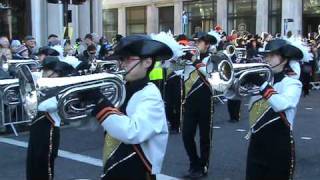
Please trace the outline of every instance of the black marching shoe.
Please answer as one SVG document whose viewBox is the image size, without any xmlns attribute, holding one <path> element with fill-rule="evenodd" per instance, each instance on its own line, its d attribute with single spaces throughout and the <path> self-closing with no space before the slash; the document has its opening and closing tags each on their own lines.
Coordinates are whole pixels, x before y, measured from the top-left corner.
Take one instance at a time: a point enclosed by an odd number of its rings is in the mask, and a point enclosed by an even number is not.
<svg viewBox="0 0 320 180">
<path fill-rule="evenodd" d="M 201 178 L 207 175 L 208 171 L 207 166 L 202 167 L 204 168 L 198 169 L 194 169 L 189 172 L 190 173 L 188 177 L 191 179 L 196 179 Z"/>
<path fill-rule="evenodd" d="M 229 120 L 227 121 L 231 123 L 236 123 L 240 121 L 236 119 L 231 119 Z"/>
</svg>

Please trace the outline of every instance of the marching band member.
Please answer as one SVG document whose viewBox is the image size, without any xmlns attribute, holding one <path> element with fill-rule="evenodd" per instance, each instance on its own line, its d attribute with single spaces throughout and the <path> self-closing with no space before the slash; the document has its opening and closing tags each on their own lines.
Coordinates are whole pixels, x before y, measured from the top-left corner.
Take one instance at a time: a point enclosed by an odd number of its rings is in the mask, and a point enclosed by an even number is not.
<svg viewBox="0 0 320 180">
<path fill-rule="evenodd" d="M 159 41 L 153 40 L 151 36 L 143 35 L 133 35 L 122 38 L 115 48 L 113 56 L 121 58 L 121 67 L 126 70 L 125 81 L 126 79 L 126 96 L 125 101 L 120 109 L 114 108 L 112 104 L 102 95 L 100 91 L 94 90 L 83 93 L 81 99 L 87 101 L 91 100 L 97 104 L 92 114 L 105 130 L 105 142 L 103 163 L 104 167 L 102 179 L 107 180 L 121 179 L 122 180 L 155 180 L 155 175 L 160 172 L 166 149 L 168 137 L 168 130 L 163 101 L 159 90 L 153 83 L 149 82 L 148 74 L 153 68 L 156 59 L 162 60 L 171 58 L 173 52 L 167 45 Z"/>
<path fill-rule="evenodd" d="M 261 95 L 252 97 L 249 105 L 249 119 L 251 127 L 250 131 L 251 135 L 247 158 L 246 180 L 288 180 L 293 178 L 293 174 L 295 161 L 295 157 L 294 142 L 292 132 L 294 120 L 301 93 L 302 84 L 299 80 L 300 72 L 300 68 L 299 64 L 296 60 L 302 59 L 303 55 L 301 49 L 296 47 L 286 40 L 278 39 L 269 41 L 264 51 L 267 63 L 271 65 L 274 76 L 274 83 L 271 85 L 264 81 L 262 77 L 258 75 L 253 75 L 247 78 L 247 81 L 259 86 Z"/>
<path fill-rule="evenodd" d="M 200 60 L 193 57 L 188 59 L 193 60 L 193 64 L 185 66 L 183 74 L 184 84 L 183 109 L 182 135 L 184 144 L 190 163 L 188 174 L 185 176 L 192 178 L 196 178 L 204 176 L 208 173 L 209 159 L 210 152 L 212 131 L 211 132 L 213 110 L 212 93 L 211 95 L 210 87 L 205 78 L 203 69 L 210 56 L 209 49 L 211 44 L 216 44 L 218 39 L 213 36 L 202 32 L 197 34 L 197 38 L 196 43 L 197 47 L 200 51 Z M 200 136 L 200 156 L 198 155 L 195 141 L 196 129 L 199 124 Z"/>
<path fill-rule="evenodd" d="M 165 102 L 166 114 L 167 118 L 170 123 L 170 132 L 171 134 L 175 134 L 180 133 L 181 129 L 180 130 L 181 116 L 181 103 L 183 79 L 182 78 L 183 67 L 177 63 L 173 63 L 175 64 L 170 64 L 166 69 L 166 73 L 167 77 L 165 83 L 165 91 L 164 96 Z M 182 34 L 181 34 L 177 36 L 176 41 L 182 46 L 188 46 L 189 44 L 189 40 L 186 35 Z"/>
<path fill-rule="evenodd" d="M 37 119 L 33 121 L 30 127 L 30 132 L 28 149 L 27 154 L 27 169 L 26 167 L 27 180 L 52 180 L 54 176 L 54 162 L 58 154 L 59 143 L 60 137 L 60 128 L 61 119 L 57 111 L 57 101 L 55 92 L 51 92 L 54 94 L 46 95 L 51 97 L 41 102 L 38 106 L 39 114 Z M 60 61 L 58 57 L 48 56 L 44 60 L 42 66 L 43 66 L 42 71 L 43 70 L 42 76 L 46 78 L 62 77 L 67 76 L 74 73 L 74 68 L 69 64 L 65 62 Z"/>
</svg>

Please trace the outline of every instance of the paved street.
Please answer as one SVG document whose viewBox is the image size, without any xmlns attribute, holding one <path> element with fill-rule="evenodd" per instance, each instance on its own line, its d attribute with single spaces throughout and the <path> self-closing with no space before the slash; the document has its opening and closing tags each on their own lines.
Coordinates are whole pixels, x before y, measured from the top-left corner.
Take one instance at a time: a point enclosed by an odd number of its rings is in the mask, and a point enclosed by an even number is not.
<svg viewBox="0 0 320 180">
<path fill-rule="evenodd" d="M 203 179 L 212 180 L 243 180 L 245 175 L 245 165 L 247 146 L 248 143 L 245 137 L 248 128 L 247 117 L 248 114 L 246 110 L 247 105 L 245 100 L 242 104 L 242 114 L 240 123 L 234 124 L 227 122 L 228 118 L 226 106 L 219 103 L 216 104 L 213 139 L 213 152 L 211 156 L 211 164 L 208 177 Z M 101 171 L 101 160 L 103 133 L 101 129 L 94 130 L 89 128 L 68 126 L 61 129 L 60 157 L 56 160 L 55 177 L 56 180 L 88 179 L 97 180 Z M 296 167 L 295 180 L 318 180 L 320 176 L 320 133 L 319 129 L 320 125 L 320 91 L 312 91 L 310 96 L 305 98 L 301 98 L 294 128 L 294 132 L 296 143 Z M 15 137 L 12 135 L 0 137 L 0 180 L 21 180 L 25 179 L 25 169 L 26 149 L 28 138 L 28 133 L 21 133 L 19 137 Z M 166 158 L 164 164 L 162 173 L 166 175 L 179 178 L 185 173 L 188 167 L 187 157 L 182 142 L 181 135 L 171 135 L 169 141 Z M 161 177 L 157 179 L 167 179 Z"/>
</svg>

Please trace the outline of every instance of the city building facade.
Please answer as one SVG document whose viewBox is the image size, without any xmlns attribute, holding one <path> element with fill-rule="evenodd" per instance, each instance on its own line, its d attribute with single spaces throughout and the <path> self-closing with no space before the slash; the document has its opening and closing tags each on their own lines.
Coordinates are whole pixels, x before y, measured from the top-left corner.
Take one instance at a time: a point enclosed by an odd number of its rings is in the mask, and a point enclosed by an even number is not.
<svg viewBox="0 0 320 180">
<path fill-rule="evenodd" d="M 290 30 L 295 34 L 301 34 L 305 35 L 309 32 L 317 32 L 320 21 L 320 0 L 129 0 L 103 0 L 102 4 L 103 20 L 103 32 L 109 37 L 118 33 L 124 35 L 139 33 L 155 33 L 164 30 L 169 30 L 174 34 L 184 33 L 191 35 L 198 31 L 207 31 L 214 28 L 218 23 L 229 34 L 233 29 L 244 32 L 249 32 L 259 34 L 262 32 L 269 32 L 273 34 L 279 33 L 283 34 Z"/>
<path fill-rule="evenodd" d="M 249 32 L 259 34 L 262 32 L 279 33 L 283 34 L 290 30 L 295 34 L 300 34 L 305 35 L 309 32 L 317 32 L 320 21 L 320 0 L 88 0 L 80 5 L 69 5 L 69 34 L 73 41 L 79 37 L 84 37 L 86 33 L 95 32 L 99 35 L 105 35 L 110 39 L 116 34 L 128 35 L 132 34 L 149 33 L 156 33 L 160 31 L 170 31 L 174 34 L 179 34 L 184 33 L 190 36 L 199 31 L 208 31 L 214 28 L 218 23 L 228 34 L 234 29 L 243 32 Z M 63 38 L 65 31 L 63 20 L 63 4 L 50 4 L 45 0 L 0 0 L 0 35 L 5 35 L 11 38 L 22 38 L 26 35 L 33 35 L 40 44 L 46 43 L 46 39 L 49 34 L 56 34 Z"/>
<path fill-rule="evenodd" d="M 64 37 L 65 30 L 64 23 L 64 15 L 63 6 L 61 2 L 57 4 L 49 3 L 45 0 L 0 0 L 0 35 L 4 35 L 11 38 L 23 39 L 24 36 L 29 35 L 34 36 L 37 42 L 42 45 L 46 44 L 48 35 L 53 34 L 57 34 L 60 38 Z M 72 41 L 79 37 L 84 37 L 86 33 L 95 32 L 100 35 L 102 35 L 102 0 L 87 0 L 86 2 L 80 5 L 68 5 L 68 21 L 69 35 Z"/>
</svg>

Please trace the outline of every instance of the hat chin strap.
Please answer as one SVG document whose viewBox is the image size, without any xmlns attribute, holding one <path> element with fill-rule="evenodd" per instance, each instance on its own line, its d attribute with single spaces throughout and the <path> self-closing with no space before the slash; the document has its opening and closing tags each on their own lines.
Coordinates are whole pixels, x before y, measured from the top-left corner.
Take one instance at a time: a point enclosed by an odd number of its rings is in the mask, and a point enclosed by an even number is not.
<svg viewBox="0 0 320 180">
<path fill-rule="evenodd" d="M 142 60 L 141 60 L 138 62 L 132 67 L 127 71 L 125 72 L 124 76 L 125 76 L 131 72 L 134 68 L 142 62 Z"/>
<path fill-rule="evenodd" d="M 279 73 L 283 70 L 284 66 L 281 68 L 283 69 L 280 69 L 282 64 L 283 65 L 286 63 L 288 62 L 284 61 L 276 65 L 271 67 L 272 71 L 276 73 Z"/>
</svg>

